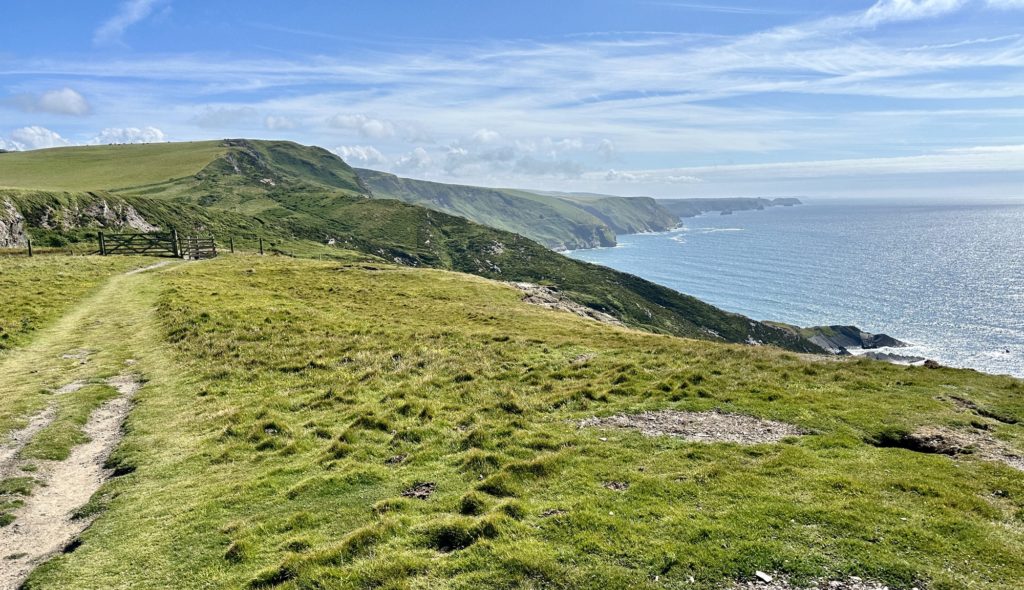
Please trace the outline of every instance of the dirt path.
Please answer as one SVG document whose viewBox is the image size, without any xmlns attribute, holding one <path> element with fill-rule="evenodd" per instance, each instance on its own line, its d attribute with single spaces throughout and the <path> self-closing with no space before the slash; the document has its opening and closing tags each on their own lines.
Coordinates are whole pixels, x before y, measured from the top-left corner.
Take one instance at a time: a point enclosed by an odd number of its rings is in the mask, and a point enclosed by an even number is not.
<svg viewBox="0 0 1024 590">
<path fill-rule="evenodd" d="M 33 416 L 25 427 L 10 434 L 7 443 L 0 447 L 0 480 L 10 477 L 15 473 L 18 462 L 17 456 L 36 434 L 50 424 L 56 418 L 56 411 L 53 406 L 49 406 L 43 411 Z"/>
<path fill-rule="evenodd" d="M 0 529 L 0 557 L 4 566 L 0 570 L 0 589 L 16 589 L 33 568 L 64 548 L 90 524 L 88 519 L 72 519 L 73 512 L 85 504 L 113 471 L 104 468 L 104 463 L 120 440 L 122 424 L 130 409 L 131 399 L 142 385 L 133 375 L 121 375 L 106 382 L 119 391 L 119 396 L 105 403 L 93 412 L 84 428 L 90 442 L 74 447 L 66 461 L 37 462 L 39 469 L 36 476 L 40 483 L 32 495 L 25 498 L 25 505 L 15 512 L 16 521 L 12 525 Z M 48 410 L 35 418 L 20 434 L 33 428 L 36 433 L 44 422 L 43 414 L 53 411 Z M 21 443 L 22 448 L 32 437 L 28 434 Z M 12 456 L 11 461 L 16 463 L 16 457 Z"/>
<path fill-rule="evenodd" d="M 134 275 L 166 266 L 172 263 L 172 260 L 168 260 L 152 264 L 145 267 L 140 268 L 129 271 L 124 274 L 127 276 Z"/>
</svg>

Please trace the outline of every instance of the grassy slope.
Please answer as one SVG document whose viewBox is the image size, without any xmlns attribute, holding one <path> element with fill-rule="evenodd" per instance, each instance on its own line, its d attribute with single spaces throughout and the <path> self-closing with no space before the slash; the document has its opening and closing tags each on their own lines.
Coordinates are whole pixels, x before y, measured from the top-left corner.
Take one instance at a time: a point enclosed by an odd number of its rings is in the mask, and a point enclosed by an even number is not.
<svg viewBox="0 0 1024 590">
<path fill-rule="evenodd" d="M 60 256 L 30 259 L 22 257 L 0 258 L 0 291 L 3 300 L 0 316 L 0 352 L 16 347 L 28 341 L 34 332 L 55 320 L 111 276 L 129 269 L 144 265 L 146 259 L 130 258 L 90 258 L 80 259 Z"/>
<path fill-rule="evenodd" d="M 227 151 L 218 141 L 159 144 L 73 147 L 0 154 L 0 188 L 25 188 L 56 191 L 92 191 L 150 184 L 194 175 Z"/>
<path fill-rule="evenodd" d="M 496 189 L 438 183 L 402 178 L 382 172 L 360 169 L 358 173 L 376 197 L 400 200 L 469 219 L 481 224 L 520 234 L 555 249 L 571 249 L 615 245 L 615 233 L 604 221 L 587 211 L 557 198 L 520 191 Z"/>
<path fill-rule="evenodd" d="M 227 257 L 133 279 L 125 307 L 145 329 L 108 326 L 130 350 L 99 356 L 101 364 L 132 353 L 148 382 L 130 419 L 127 438 L 114 461 L 136 471 L 109 484 L 89 509 L 102 512 L 75 552 L 58 557 L 34 573 L 28 588 L 158 588 L 241 587 L 257 581 L 279 588 L 429 587 L 434 588 L 599 587 L 718 588 L 728 579 L 749 577 L 756 569 L 786 572 L 801 580 L 825 573 L 879 578 L 897 587 L 1011 589 L 1024 582 L 1024 477 L 1002 465 L 872 446 L 865 440 L 931 423 L 969 430 L 971 420 L 948 396 L 958 395 L 1011 417 L 1024 420 L 1024 386 L 1018 381 L 957 370 L 908 368 L 866 361 L 809 362 L 782 351 L 684 340 L 613 328 L 518 303 L 516 291 L 474 277 L 428 270 L 290 260 Z M 696 444 L 617 431 L 579 430 L 573 422 L 588 416 L 665 409 L 735 411 L 799 424 L 815 434 L 771 445 Z M 1024 450 L 1024 428 L 985 420 L 992 433 Z M 400 492 L 424 480 L 438 486 L 428 501 L 402 498 Z M 39 386 L 26 371 L 8 396 L 36 397 Z M 630 483 L 622 493 L 604 488 L 608 480 Z M 571 362 L 582 353 L 596 355 L 583 365 Z"/>
<path fill-rule="evenodd" d="M 596 199 L 568 196 L 561 197 L 573 203 L 603 220 L 618 234 L 628 234 L 657 231 L 665 231 L 678 226 L 678 216 L 673 214 L 652 198 L 644 197 L 608 197 Z"/>
<path fill-rule="evenodd" d="M 794 334 L 724 312 L 697 300 L 630 275 L 564 257 L 518 235 L 472 223 L 462 218 L 395 201 L 365 198 L 369 192 L 351 167 L 327 151 L 287 142 L 232 140 L 225 142 L 226 153 L 194 175 L 149 185 L 122 188 L 110 194 L 62 195 L 34 194 L 35 210 L 46 211 L 46 200 L 122 198 L 159 226 L 176 225 L 181 232 L 215 232 L 223 243 L 226 234 L 234 237 L 251 251 L 256 234 L 270 238 L 278 251 L 319 255 L 324 249 L 316 244 L 335 237 L 343 246 L 404 264 L 457 270 L 508 281 L 530 281 L 558 286 L 581 303 L 614 314 L 633 326 L 678 335 L 741 342 L 753 340 L 805 351 L 821 350 Z M 89 239 L 91 230 L 71 232 L 74 239 Z M 50 152 L 39 152 L 44 162 L 54 159 Z M 40 245 L 55 237 L 42 232 Z M 27 201 L 24 191 L 14 200 Z"/>
</svg>

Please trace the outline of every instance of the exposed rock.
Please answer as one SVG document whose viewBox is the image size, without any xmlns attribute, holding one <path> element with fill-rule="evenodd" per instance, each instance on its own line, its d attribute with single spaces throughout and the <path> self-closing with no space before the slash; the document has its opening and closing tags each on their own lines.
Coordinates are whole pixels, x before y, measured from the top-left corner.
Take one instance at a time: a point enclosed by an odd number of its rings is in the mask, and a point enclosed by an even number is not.
<svg viewBox="0 0 1024 590">
<path fill-rule="evenodd" d="M 936 361 L 931 359 L 927 359 L 929 360 L 925 360 L 923 366 L 930 369 L 938 369 L 942 367 L 942 365 Z"/>
<path fill-rule="evenodd" d="M 806 434 L 805 431 L 793 425 L 761 419 L 750 416 L 713 411 L 709 412 L 685 412 L 666 410 L 630 415 L 621 414 L 605 418 L 592 418 L 581 421 L 579 425 L 582 428 L 588 427 L 634 429 L 650 437 L 665 436 L 677 437 L 696 442 L 732 442 L 744 444 L 774 443 L 791 436 Z"/>
<path fill-rule="evenodd" d="M 67 205 L 58 207 L 49 206 L 28 213 L 28 222 L 43 229 L 65 231 L 90 227 L 133 230 L 141 232 L 152 232 L 161 229 L 150 223 L 133 207 L 125 203 L 111 203 L 106 199 L 97 197 L 95 200 L 81 204 L 77 201 Z"/>
<path fill-rule="evenodd" d="M 865 332 L 854 326 L 819 326 L 802 329 L 802 334 L 815 344 L 835 354 L 848 354 L 848 349 L 852 348 L 869 350 L 886 347 L 904 347 L 908 345 L 886 334 L 873 334 Z"/>
<path fill-rule="evenodd" d="M 19 247 L 24 247 L 27 243 L 27 237 L 25 225 L 25 219 L 15 206 L 9 200 L 5 200 L 0 207 L 0 247 L 6 248 Z"/>
<path fill-rule="evenodd" d="M 625 325 L 612 315 L 598 311 L 575 302 L 559 293 L 556 289 L 525 282 L 514 282 L 509 284 L 524 293 L 523 301 L 530 304 L 575 314 L 582 317 L 608 324 L 619 326 Z"/>
<path fill-rule="evenodd" d="M 404 497 L 426 500 L 430 497 L 436 488 L 436 484 L 432 482 L 422 482 L 414 485 L 407 490 L 403 491 L 401 495 Z"/>
<path fill-rule="evenodd" d="M 915 364 L 925 362 L 925 358 L 921 357 L 879 352 L 868 352 L 861 355 L 863 357 L 896 364 Z"/>
</svg>

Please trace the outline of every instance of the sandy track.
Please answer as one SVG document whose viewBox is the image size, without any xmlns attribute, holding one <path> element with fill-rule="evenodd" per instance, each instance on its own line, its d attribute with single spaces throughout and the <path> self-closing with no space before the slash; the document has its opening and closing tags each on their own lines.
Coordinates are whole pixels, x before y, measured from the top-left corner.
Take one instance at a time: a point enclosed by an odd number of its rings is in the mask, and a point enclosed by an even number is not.
<svg viewBox="0 0 1024 590">
<path fill-rule="evenodd" d="M 25 427 L 10 434 L 7 444 L 0 446 L 0 479 L 11 477 L 15 474 L 18 462 L 17 458 L 19 453 L 31 440 L 36 434 L 50 424 L 56 417 L 55 407 L 51 406 L 32 417 Z"/>
<path fill-rule="evenodd" d="M 85 504 L 95 492 L 111 475 L 111 470 L 104 469 L 104 463 L 121 438 L 121 428 L 131 406 L 131 399 L 141 386 L 138 379 L 128 374 L 108 380 L 108 384 L 116 388 L 121 395 L 105 403 L 93 412 L 84 428 L 90 442 L 74 447 L 66 461 L 37 461 L 40 469 L 35 476 L 42 482 L 25 501 L 25 505 L 14 513 L 15 523 L 0 529 L 0 590 L 16 589 L 32 569 L 65 547 L 91 523 L 88 519 L 72 519 L 73 512 Z M 35 417 L 27 429 L 37 422 Z M 21 445 L 27 444 L 30 436 Z"/>
</svg>

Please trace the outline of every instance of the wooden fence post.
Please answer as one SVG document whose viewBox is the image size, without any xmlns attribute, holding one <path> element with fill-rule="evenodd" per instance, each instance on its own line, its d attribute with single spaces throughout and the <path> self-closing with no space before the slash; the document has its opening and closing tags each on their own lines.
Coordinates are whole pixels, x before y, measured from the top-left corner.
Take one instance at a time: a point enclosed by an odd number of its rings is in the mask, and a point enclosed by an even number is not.
<svg viewBox="0 0 1024 590">
<path fill-rule="evenodd" d="M 175 258 L 181 258 L 181 251 L 179 245 L 179 241 L 178 234 L 176 228 L 171 228 L 172 246 L 172 252 Z"/>
<path fill-rule="evenodd" d="M 234 243 L 233 239 L 233 235 L 229 238 L 229 246 L 231 254 L 235 253 Z"/>
<path fill-rule="evenodd" d="M 259 253 L 261 256 L 264 255 L 263 239 L 261 236 L 259 239 Z"/>
<path fill-rule="evenodd" d="M 100 254 L 105 256 L 107 254 L 106 251 L 104 235 L 102 231 L 98 232 L 100 252 Z"/>
<path fill-rule="evenodd" d="M 29 257 L 33 257 L 33 253 L 32 244 L 30 237 L 26 236 L 27 245 L 28 251 L 28 255 Z"/>
</svg>

